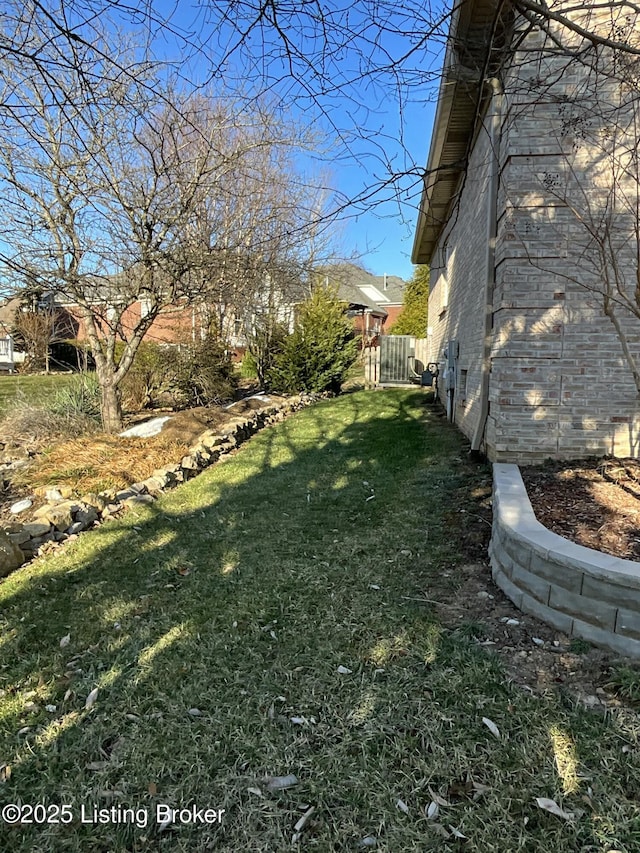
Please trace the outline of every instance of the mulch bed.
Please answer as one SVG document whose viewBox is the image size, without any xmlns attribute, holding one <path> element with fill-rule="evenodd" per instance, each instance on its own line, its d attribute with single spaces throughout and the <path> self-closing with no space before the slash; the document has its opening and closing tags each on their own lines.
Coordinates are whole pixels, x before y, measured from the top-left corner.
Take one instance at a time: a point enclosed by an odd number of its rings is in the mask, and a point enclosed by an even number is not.
<svg viewBox="0 0 640 853">
<path fill-rule="evenodd" d="M 550 530 L 578 544 L 618 557 L 640 561 L 640 463 L 635 459 L 594 458 L 568 463 L 550 463 L 542 467 L 523 467 L 521 472 L 532 506 L 538 520 Z"/>
</svg>

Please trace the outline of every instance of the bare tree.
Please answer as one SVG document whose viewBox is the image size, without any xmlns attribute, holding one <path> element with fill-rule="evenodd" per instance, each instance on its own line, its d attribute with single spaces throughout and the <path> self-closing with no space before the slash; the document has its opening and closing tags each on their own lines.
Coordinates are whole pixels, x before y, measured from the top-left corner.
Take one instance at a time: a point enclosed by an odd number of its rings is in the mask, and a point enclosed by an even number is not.
<svg viewBox="0 0 640 853">
<path fill-rule="evenodd" d="M 5 79 L 1 100 L 21 105 L 19 110 L 0 111 L 0 127 L 6 142 L 0 153 L 0 173 L 6 229 L 0 259 L 6 275 L 32 289 L 54 294 L 80 317 L 91 347 L 102 392 L 103 427 L 109 432 L 121 428 L 120 386 L 146 333 L 164 306 L 207 299 L 212 260 L 221 237 L 222 222 L 208 222 L 216 237 L 203 253 L 202 216 L 208 202 L 227 187 L 241 185 L 244 174 L 251 174 L 257 150 L 275 150 L 281 141 L 261 116 L 259 132 L 240 123 L 234 103 L 182 94 L 164 84 L 162 99 L 155 94 L 159 85 L 153 69 L 143 66 L 133 76 L 131 63 L 119 74 L 86 79 L 82 74 L 93 54 L 86 46 L 80 68 L 64 68 L 59 75 L 59 87 L 52 98 L 53 81 L 33 76 L 16 61 Z M 290 228 L 287 223 L 275 224 L 271 210 L 255 210 L 256 219 L 274 230 Z M 45 32 L 38 33 L 40 55 L 52 50 Z M 255 235 L 249 235 L 250 254 L 256 250 Z M 284 182 L 272 169 L 268 179 Z"/>
<path fill-rule="evenodd" d="M 259 0 L 208 0 L 194 9 L 182 0 L 165 8 L 142 0 L 25 0 L 7 0 L 0 15 L 0 59 L 19 63 L 48 88 L 52 98 L 73 101 L 76 89 L 61 89 L 60 73 L 75 72 L 85 90 L 98 80 L 135 76 L 151 56 L 169 63 L 196 87 L 225 80 L 244 90 L 247 104 L 269 92 L 270 97 L 301 111 L 309 121 L 321 122 L 339 143 L 331 157 L 367 167 L 368 176 L 361 190 L 349 195 L 337 192 L 329 214 L 357 213 L 385 200 L 413 201 L 427 178 L 419 151 L 417 160 L 404 143 L 406 106 L 434 99 L 451 16 L 464 18 L 468 3 L 456 0 L 448 7 L 416 0 L 357 0 L 345 4 L 326 0 L 266 2 Z M 548 39 L 548 51 L 561 52 L 569 62 L 592 64 L 601 48 L 610 48 L 623 62 L 634 63 L 640 55 L 640 43 L 624 21 L 634 20 L 639 8 L 635 0 L 621 0 L 615 3 L 569 3 L 564 0 L 497 0 L 486 8 L 486 27 L 477 29 L 466 43 L 453 47 L 465 53 L 464 68 L 476 79 L 495 72 L 496 64 L 528 34 L 537 33 Z M 132 64 L 107 46 L 102 33 L 119 28 L 142 35 Z M 380 108 L 394 103 L 399 126 L 387 127 Z M 48 52 L 38 49 L 38 32 L 47 32 Z M 19 114 L 20 104 L 10 100 L 2 106 Z M 157 80 L 147 82 L 157 95 L 163 96 Z M 602 10 L 609 12 L 609 26 L 602 27 Z"/>
<path fill-rule="evenodd" d="M 24 347 L 26 358 L 26 365 L 28 369 L 44 370 L 49 374 L 51 363 L 51 348 L 55 345 L 71 339 L 75 337 L 75 325 L 71 316 L 64 310 L 50 303 L 40 303 L 36 300 L 28 304 L 24 304 L 17 309 L 14 318 L 12 330 L 16 341 Z"/>
<path fill-rule="evenodd" d="M 546 275 L 532 280 L 542 288 L 556 281 L 556 299 L 565 300 L 564 284 L 569 292 L 581 291 L 580 304 L 612 323 L 637 390 L 640 394 L 640 379 L 636 351 L 640 336 L 640 177 L 637 148 L 640 131 L 640 61 L 638 56 L 640 9 L 624 3 L 571 7 L 567 3 L 540 19 L 528 13 L 515 21 L 510 46 L 498 71 L 504 128 L 515 136 L 526 134 L 531 116 L 536 115 L 538 131 L 544 121 L 544 140 L 537 135 L 531 148 L 519 149 L 518 153 L 531 153 L 511 161 L 501 173 L 501 189 L 507 213 L 501 225 L 505 240 L 519 240 L 521 253 L 532 267 Z"/>
</svg>

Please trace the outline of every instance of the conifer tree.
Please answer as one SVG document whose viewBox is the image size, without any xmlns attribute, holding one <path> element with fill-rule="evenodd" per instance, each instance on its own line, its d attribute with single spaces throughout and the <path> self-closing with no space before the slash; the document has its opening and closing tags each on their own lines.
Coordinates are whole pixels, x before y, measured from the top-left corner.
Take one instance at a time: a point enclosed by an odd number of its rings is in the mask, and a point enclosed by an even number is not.
<svg viewBox="0 0 640 853">
<path fill-rule="evenodd" d="M 427 331 L 429 284 L 429 265 L 419 265 L 414 268 L 413 274 L 405 289 L 403 309 L 396 321 L 389 330 L 389 334 L 402 335 L 410 335 L 420 338 L 426 337 Z"/>
</svg>

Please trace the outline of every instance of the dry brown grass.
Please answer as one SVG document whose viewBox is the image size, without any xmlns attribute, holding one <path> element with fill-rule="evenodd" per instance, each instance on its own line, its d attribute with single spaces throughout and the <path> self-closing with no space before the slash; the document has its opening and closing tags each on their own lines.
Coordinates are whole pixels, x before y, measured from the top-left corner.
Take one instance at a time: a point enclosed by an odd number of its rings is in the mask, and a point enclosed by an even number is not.
<svg viewBox="0 0 640 853">
<path fill-rule="evenodd" d="M 75 436 L 82 434 L 95 434 L 99 428 L 95 420 L 87 416 L 75 414 L 59 414 L 37 405 L 21 402 L 20 405 L 9 410 L 0 423 L 0 439 L 6 443 L 17 444 L 41 445 L 54 439 Z"/>
<path fill-rule="evenodd" d="M 99 434 L 57 443 L 36 457 L 30 467 L 16 475 L 15 482 L 32 488 L 54 484 L 68 484 L 77 492 L 97 492 L 112 489 L 121 489 L 150 476 L 155 469 L 179 460 L 186 453 L 187 446 L 184 442 L 160 435 L 150 439 L 128 438 Z"/>
</svg>

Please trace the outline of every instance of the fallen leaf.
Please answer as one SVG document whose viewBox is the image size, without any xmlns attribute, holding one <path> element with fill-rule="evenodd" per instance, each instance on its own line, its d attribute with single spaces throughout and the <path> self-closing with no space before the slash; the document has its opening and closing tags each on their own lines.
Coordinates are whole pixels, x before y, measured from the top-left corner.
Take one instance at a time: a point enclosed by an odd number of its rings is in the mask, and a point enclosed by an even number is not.
<svg viewBox="0 0 640 853">
<path fill-rule="evenodd" d="M 157 784 L 154 782 L 150 782 L 148 786 L 148 793 L 152 796 L 156 796 L 157 794 Z"/>
<path fill-rule="evenodd" d="M 298 778 L 293 774 L 289 774 L 285 776 L 275 777 L 271 777 L 267 783 L 267 787 L 272 791 L 279 790 L 283 790 L 294 786 L 298 784 Z"/>
<path fill-rule="evenodd" d="M 52 704 L 49 704 L 45 706 L 45 710 L 50 713 L 53 713 L 57 711 L 57 706 Z"/>
<path fill-rule="evenodd" d="M 85 709 L 91 709 L 95 703 L 99 692 L 99 688 L 94 688 L 89 694 L 85 702 Z"/>
<path fill-rule="evenodd" d="M 10 780 L 11 776 L 11 766 L 7 764 L 0 765 L 0 783 L 4 783 Z"/>
<path fill-rule="evenodd" d="M 307 722 L 306 718 L 297 716 L 295 716 L 290 718 L 290 722 L 295 725 L 303 725 Z"/>
<path fill-rule="evenodd" d="M 70 644 L 71 638 L 70 634 L 68 634 L 61 638 L 59 643 L 60 647 L 60 648 L 64 648 L 68 646 Z"/>
<path fill-rule="evenodd" d="M 449 825 L 449 829 L 453 835 L 457 838 L 466 840 L 468 838 L 463 833 L 456 828 L 451 825 Z"/>
<path fill-rule="evenodd" d="M 188 709 L 188 714 L 195 717 L 202 716 L 203 712 L 199 709 L 195 707 Z"/>
<path fill-rule="evenodd" d="M 448 807 L 453 804 L 441 796 L 430 787 L 428 787 L 429 794 L 434 802 L 441 806 Z"/>
<path fill-rule="evenodd" d="M 248 792 L 260 797 L 264 797 L 264 795 L 260 788 L 249 787 L 247 790 Z"/>
<path fill-rule="evenodd" d="M 110 766 L 110 762 L 106 761 L 97 761 L 93 762 L 90 762 L 85 765 L 85 770 L 93 771 L 97 772 L 105 769 Z"/>
<path fill-rule="evenodd" d="M 573 820 L 577 815 L 573 812 L 569 812 L 565 811 L 553 800 L 546 798 L 536 798 L 536 803 L 538 807 L 556 816 L 568 821 Z"/>
<path fill-rule="evenodd" d="M 158 824 L 157 832 L 160 833 L 166 830 L 172 822 L 172 817 L 170 813 L 165 819 Z"/>
<path fill-rule="evenodd" d="M 482 721 L 484 724 L 499 741 L 500 739 L 500 732 L 498 728 L 494 722 L 488 718 L 484 717 L 483 716 Z"/>
<path fill-rule="evenodd" d="M 473 798 L 474 800 L 478 798 L 491 790 L 490 786 L 474 781 L 472 782 L 473 792 Z"/>
<path fill-rule="evenodd" d="M 425 814 L 428 820 L 434 820 L 438 817 L 439 813 L 439 807 L 438 802 L 432 801 L 429 805 L 425 807 Z"/>
<path fill-rule="evenodd" d="M 377 846 L 377 839 L 372 836 L 366 836 L 361 838 L 358 843 L 358 847 L 363 848 L 373 848 Z"/>
<path fill-rule="evenodd" d="M 462 779 L 455 780 L 449 785 L 447 794 L 450 800 L 456 800 L 471 797 L 474 789 L 472 781 L 468 778 Z"/>
<path fill-rule="evenodd" d="M 409 808 L 406 803 L 402 800 L 398 798 L 396 805 L 397 808 L 404 813 L 407 814 L 409 813 Z"/>
<path fill-rule="evenodd" d="M 300 818 L 296 823 L 294 827 L 294 833 L 300 833 L 307 823 L 311 816 L 315 811 L 315 807 L 311 805 L 307 810 Z"/>
<path fill-rule="evenodd" d="M 542 638 L 532 637 L 532 642 L 538 646 L 543 646 L 544 644 L 544 640 L 540 639 Z"/>
<path fill-rule="evenodd" d="M 337 668 L 337 673 L 346 675 L 348 674 L 352 674 L 352 670 L 340 664 Z"/>
</svg>

